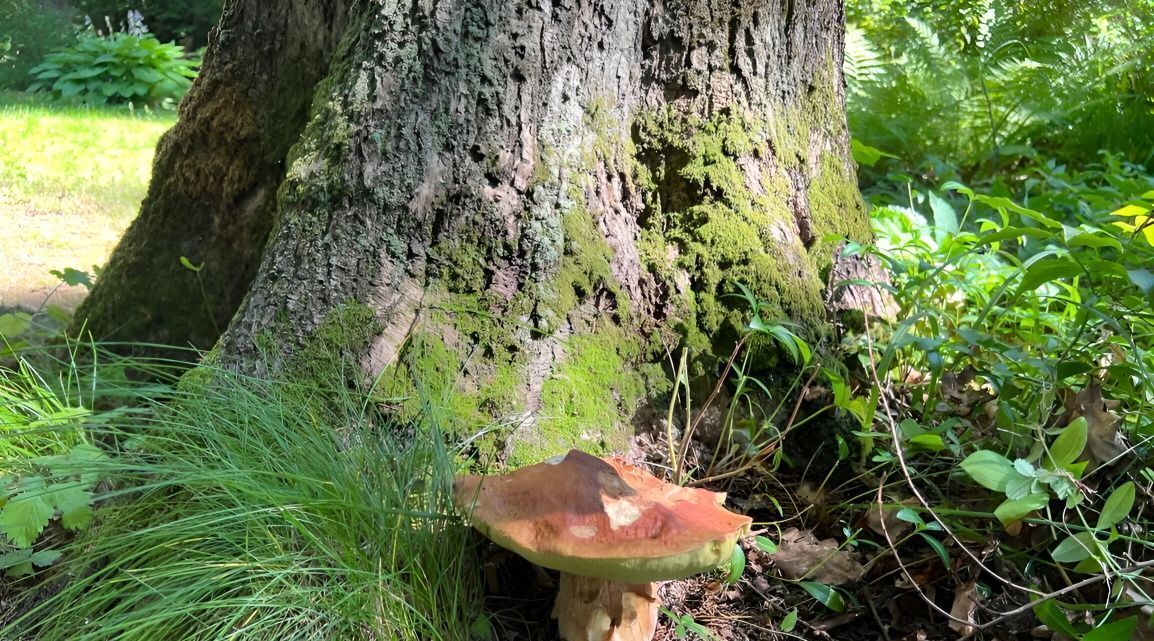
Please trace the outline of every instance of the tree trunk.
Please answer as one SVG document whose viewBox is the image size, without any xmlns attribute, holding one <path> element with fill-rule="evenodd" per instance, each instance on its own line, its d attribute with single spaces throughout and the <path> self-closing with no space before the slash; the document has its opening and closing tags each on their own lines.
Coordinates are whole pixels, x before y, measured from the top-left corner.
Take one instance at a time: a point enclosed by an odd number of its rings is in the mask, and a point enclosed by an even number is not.
<svg viewBox="0 0 1154 641">
<path fill-rule="evenodd" d="M 228 2 L 220 27 L 213 31 L 201 74 L 181 105 L 179 122 L 158 144 L 151 185 L 139 215 L 127 231 L 100 276 L 98 285 L 78 311 L 76 325 L 101 338 L 207 349 L 212 347 L 244 298 L 253 279 L 275 218 L 277 189 L 284 176 L 284 159 L 306 123 L 314 86 L 325 77 L 332 52 L 345 31 L 349 0 L 286 0 L 282 2 Z M 181 256 L 201 270 L 196 272 L 182 264 Z"/>
<path fill-rule="evenodd" d="M 657 364 L 680 346 L 723 354 L 749 316 L 730 295 L 745 285 L 783 316 L 814 326 L 824 319 L 822 274 L 831 264 L 836 238 L 867 239 L 868 226 L 849 158 L 841 74 L 843 10 L 838 0 L 542 0 L 536 3 L 489 0 L 356 1 L 340 16 L 301 1 L 295 17 L 263 16 L 260 30 L 273 45 L 223 35 L 254 26 L 256 0 L 231 0 L 197 90 L 182 108 L 182 123 L 163 143 L 149 200 L 85 309 L 100 329 L 126 322 L 109 308 L 132 296 L 155 316 L 124 335 L 206 345 L 213 333 L 194 306 L 196 275 L 173 268 L 180 253 L 207 264 L 201 273 L 217 323 L 233 317 L 219 344 L 219 357 L 256 370 L 297 365 L 344 349 L 402 413 L 415 411 L 426 397 L 448 406 L 452 427 L 466 434 L 503 419 L 512 431 L 513 462 L 527 462 L 576 444 L 590 451 L 620 447 L 620 429 L 641 400 L 667 383 Z M 316 73 L 299 62 L 319 60 L 346 24 L 300 137 L 293 127 Z M 222 120 L 236 90 L 258 85 L 236 124 Z M 160 274 L 170 298 L 146 300 L 139 284 Z M 251 285 L 252 266 L 268 229 L 272 231 Z M 251 70 L 219 62 L 226 57 L 255 64 Z M 226 171 L 205 171 L 222 164 L 247 178 L 238 182 Z M 294 69 L 280 62 L 300 54 Z"/>
</svg>

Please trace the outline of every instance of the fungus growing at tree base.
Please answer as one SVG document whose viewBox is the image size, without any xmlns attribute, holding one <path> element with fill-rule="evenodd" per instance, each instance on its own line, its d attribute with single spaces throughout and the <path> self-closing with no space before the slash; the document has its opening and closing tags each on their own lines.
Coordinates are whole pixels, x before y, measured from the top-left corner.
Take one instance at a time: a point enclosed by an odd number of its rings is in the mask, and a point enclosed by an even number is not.
<svg viewBox="0 0 1154 641">
<path fill-rule="evenodd" d="M 725 494 L 669 484 L 615 456 L 603 459 L 573 449 L 568 454 L 500 476 L 463 476 L 456 479 L 453 496 L 458 509 L 469 516 L 474 527 L 496 543 L 541 566 L 562 572 L 553 613 L 564 641 L 650 641 L 656 630 L 658 601 L 656 581 L 678 579 L 714 569 L 729 562 L 738 538 L 748 532 L 752 519 L 724 509 Z"/>
</svg>

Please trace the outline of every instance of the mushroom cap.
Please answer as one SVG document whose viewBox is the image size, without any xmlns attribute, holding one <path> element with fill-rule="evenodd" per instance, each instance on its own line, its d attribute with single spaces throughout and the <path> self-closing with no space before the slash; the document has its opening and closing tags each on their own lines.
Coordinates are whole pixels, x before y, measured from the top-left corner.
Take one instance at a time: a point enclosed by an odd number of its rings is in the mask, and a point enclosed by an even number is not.
<svg viewBox="0 0 1154 641">
<path fill-rule="evenodd" d="M 671 485 L 616 457 L 602 459 L 574 449 L 565 455 L 500 476 L 459 476 L 455 481 L 454 502 L 459 510 L 471 515 L 473 526 L 496 543 L 541 566 L 577 575 L 627 582 L 647 582 L 682 578 L 717 568 L 729 562 L 737 539 L 748 531 L 753 519 L 730 512 L 722 506 L 726 494 Z"/>
</svg>

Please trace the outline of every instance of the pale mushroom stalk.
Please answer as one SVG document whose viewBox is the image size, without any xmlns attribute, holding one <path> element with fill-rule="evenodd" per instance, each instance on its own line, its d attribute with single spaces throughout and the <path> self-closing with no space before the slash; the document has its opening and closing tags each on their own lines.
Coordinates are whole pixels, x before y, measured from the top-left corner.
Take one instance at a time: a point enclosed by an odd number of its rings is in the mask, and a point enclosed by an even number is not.
<svg viewBox="0 0 1154 641">
<path fill-rule="evenodd" d="M 717 568 L 730 560 L 737 539 L 748 531 L 752 519 L 723 509 L 724 494 L 671 485 L 615 457 L 601 459 L 573 449 L 569 454 L 498 477 L 461 476 L 456 479 L 453 502 L 471 518 L 473 526 L 498 544 L 543 567 L 561 571 L 559 590 L 553 611 L 564 641 L 650 641 L 656 631 L 658 603 L 656 581 L 678 579 Z"/>
<path fill-rule="evenodd" d="M 551 616 L 557 620 L 561 638 L 570 641 L 648 641 L 653 638 L 657 626 L 659 599 L 657 595 L 658 583 L 631 583 L 581 576 L 561 571 L 558 590 Z"/>
</svg>

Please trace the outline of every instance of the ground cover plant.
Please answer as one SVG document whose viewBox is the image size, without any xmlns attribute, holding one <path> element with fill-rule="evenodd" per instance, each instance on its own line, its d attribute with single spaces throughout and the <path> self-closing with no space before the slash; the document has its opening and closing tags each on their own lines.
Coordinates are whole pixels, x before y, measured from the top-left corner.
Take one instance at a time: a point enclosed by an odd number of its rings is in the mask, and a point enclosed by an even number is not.
<svg viewBox="0 0 1154 641">
<path fill-rule="evenodd" d="M 1111 150 L 1132 161 L 1150 164 L 1152 144 L 1150 40 L 1154 23 L 1148 2 L 1073 2 L 1058 0 L 1041 4 L 1009 0 L 962 2 L 943 12 L 934 2 L 895 2 L 867 0 L 847 3 L 848 23 L 846 55 L 847 112 L 851 130 L 860 142 L 897 156 L 875 169 L 865 167 L 862 176 L 868 188 L 886 180 L 887 172 L 942 181 L 959 177 L 972 185 L 1011 169 L 1023 157 L 1039 154 L 1062 161 L 1091 161 L 1101 149 Z"/>
<path fill-rule="evenodd" d="M 0 5 L 0 91 L 22 89 L 26 86 L 28 70 L 40 62 L 46 53 L 56 48 L 69 44 L 74 35 L 69 13 L 53 4 L 38 0 L 4 0 Z"/>
<path fill-rule="evenodd" d="M 57 106 L 22 94 L 0 93 L 0 217 L 10 230 L 0 237 L 0 254 L 5 257 L 5 268 L 0 276 L 0 306 L 37 309 L 61 281 L 49 272 L 69 268 L 92 272 L 92 266 L 103 264 L 116 241 L 133 218 L 146 192 L 154 150 L 159 136 L 176 122 L 170 113 L 129 112 L 123 108 L 94 108 Z M 83 293 L 83 288 L 66 288 L 53 296 L 52 303 L 72 307 Z"/>
<path fill-rule="evenodd" d="M 22 602 L 12 590 L 23 584 L 6 584 L 0 628 L 2 638 L 73 639 L 214 639 L 237 638 L 300 639 L 465 639 L 484 622 L 473 599 L 481 573 L 472 562 L 470 533 L 455 524 L 450 502 L 453 461 L 429 416 L 419 425 L 394 425 L 379 413 L 368 396 L 322 385 L 248 379 L 204 366 L 176 382 L 169 364 L 155 364 L 150 373 L 162 379 L 115 399 L 119 409 L 88 411 L 68 429 L 81 430 L 88 448 L 82 461 L 70 461 L 65 472 L 90 482 L 81 488 L 91 509 L 80 532 L 59 545 L 29 545 L 5 514 L 19 503 L 51 504 L 58 492 L 27 482 L 36 475 L 6 477 L 5 484 L 19 489 L 0 516 L 8 542 L 30 551 L 30 563 L 44 566 L 51 550 L 54 564 Z M 72 432 L 7 423 L 7 437 L 63 438 Z M 148 362 L 107 362 L 90 373 L 123 382 L 123 368 L 150 368 Z M 25 365 L 19 372 L 0 371 L 6 382 L 19 381 L 30 371 Z M 66 507 L 52 510 L 66 529 L 72 516 Z M 86 380 L 84 386 L 101 390 L 103 380 Z M 25 404 L 41 394 L 25 389 Z M 53 450 L 68 451 L 64 442 Z"/>
</svg>

